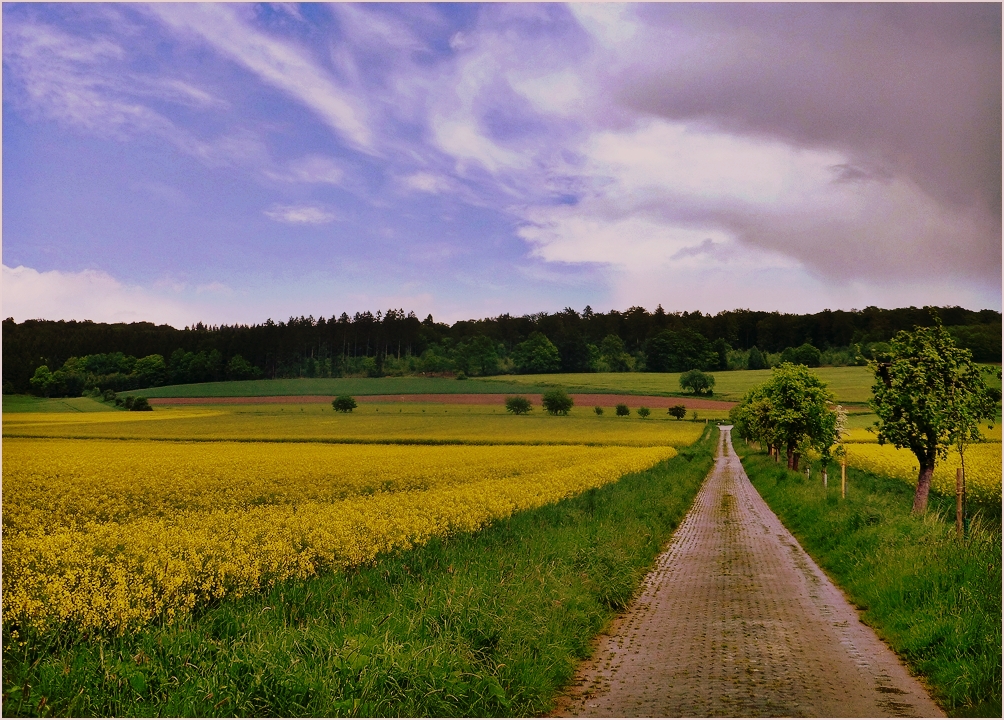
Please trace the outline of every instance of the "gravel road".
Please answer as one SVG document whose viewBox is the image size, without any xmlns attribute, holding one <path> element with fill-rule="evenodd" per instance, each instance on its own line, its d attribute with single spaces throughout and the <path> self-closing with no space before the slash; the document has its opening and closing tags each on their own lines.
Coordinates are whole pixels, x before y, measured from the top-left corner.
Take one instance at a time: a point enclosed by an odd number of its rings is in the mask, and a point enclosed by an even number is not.
<svg viewBox="0 0 1004 720">
<path fill-rule="evenodd" d="M 943 717 L 943 712 L 871 629 L 861 623 L 853 607 L 802 549 L 754 489 L 732 447 L 729 427 L 723 427 L 715 465 L 690 511 L 645 582 L 641 595 L 603 638 L 592 659 L 581 667 L 576 687 L 559 703 L 555 715 L 604 717 L 683 716 Z"/>
</svg>

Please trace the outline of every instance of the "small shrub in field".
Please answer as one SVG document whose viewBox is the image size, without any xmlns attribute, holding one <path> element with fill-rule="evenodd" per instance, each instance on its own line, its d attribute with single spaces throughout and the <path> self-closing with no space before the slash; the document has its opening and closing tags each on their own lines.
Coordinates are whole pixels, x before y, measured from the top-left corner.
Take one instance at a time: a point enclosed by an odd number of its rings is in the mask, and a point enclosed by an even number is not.
<svg viewBox="0 0 1004 720">
<path fill-rule="evenodd" d="M 692 419 L 693 421 L 697 421 L 698 419 L 698 414 L 696 410 L 692 412 Z"/>
<path fill-rule="evenodd" d="M 139 396 L 132 399 L 132 405 L 128 408 L 132 411 L 153 411 L 146 397 Z"/>
<path fill-rule="evenodd" d="M 106 389 L 103 394 L 103 400 L 107 402 L 108 401 L 113 401 L 116 399 L 116 395 L 115 391 L 110 389 Z"/>
<path fill-rule="evenodd" d="M 650 414 L 649 408 L 643 406 L 637 409 L 638 415 L 642 418 L 647 418 Z"/>
<path fill-rule="evenodd" d="M 567 415 L 574 403 L 571 397 L 563 389 L 557 389 L 544 393 L 542 397 L 542 404 L 544 408 L 549 414 L 556 415 Z"/>
<path fill-rule="evenodd" d="M 596 406 L 595 408 L 594 406 L 594 411 L 597 416 L 602 416 L 604 411 L 602 407 L 598 406 Z"/>
<path fill-rule="evenodd" d="M 128 395 L 125 399 L 123 403 L 124 407 L 129 410 L 132 410 L 133 404 L 135 399 L 134 396 Z"/>
<path fill-rule="evenodd" d="M 349 413 L 356 408 L 357 404 L 353 396 L 343 395 L 338 397 L 332 401 L 332 406 L 335 411 Z"/>
<path fill-rule="evenodd" d="M 695 369 L 682 374 L 679 381 L 681 387 L 685 390 L 689 390 L 695 394 L 704 394 L 711 395 L 715 384 L 715 379 L 713 375 Z"/>
<path fill-rule="evenodd" d="M 630 415 L 630 410 L 626 404 L 617 404 L 615 412 L 618 417 L 624 417 Z"/>
<path fill-rule="evenodd" d="M 458 371 L 456 374 L 455 379 L 458 380 L 467 380 L 468 378 L 466 374 L 462 371 Z"/>
<path fill-rule="evenodd" d="M 674 405 L 667 410 L 668 414 L 677 419 L 682 420 L 686 415 L 686 407 L 683 405 Z"/>
<path fill-rule="evenodd" d="M 531 403 L 526 397 L 520 396 L 510 396 L 505 399 L 505 407 L 507 411 L 513 414 L 525 414 L 531 411 L 532 407 Z"/>
</svg>

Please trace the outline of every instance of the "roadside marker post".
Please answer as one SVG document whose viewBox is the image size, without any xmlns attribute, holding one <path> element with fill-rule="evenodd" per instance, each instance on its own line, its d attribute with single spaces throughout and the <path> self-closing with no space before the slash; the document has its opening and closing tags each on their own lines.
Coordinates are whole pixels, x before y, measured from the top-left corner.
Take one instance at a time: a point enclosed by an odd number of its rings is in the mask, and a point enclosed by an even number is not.
<svg viewBox="0 0 1004 720">
<path fill-rule="evenodd" d="M 827 473 L 826 469 L 823 469 L 822 474 L 824 489 L 828 487 L 828 482 Z"/>
<path fill-rule="evenodd" d="M 956 481 L 956 526 L 957 538 L 961 540 L 963 536 L 963 488 L 964 478 L 962 468 L 957 468 Z"/>
</svg>

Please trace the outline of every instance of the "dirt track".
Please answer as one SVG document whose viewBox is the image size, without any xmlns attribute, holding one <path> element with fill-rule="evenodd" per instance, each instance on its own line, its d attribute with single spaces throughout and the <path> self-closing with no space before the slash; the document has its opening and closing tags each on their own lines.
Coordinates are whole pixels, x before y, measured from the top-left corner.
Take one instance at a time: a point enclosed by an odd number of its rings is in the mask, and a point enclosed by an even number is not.
<svg viewBox="0 0 1004 720">
<path fill-rule="evenodd" d="M 603 640 L 591 660 L 581 667 L 576 688 L 559 704 L 556 715 L 616 717 L 645 716 L 818 716 L 831 717 L 944 716 L 919 683 L 910 676 L 894 654 L 858 618 L 854 609 L 798 544 L 756 492 L 733 451 L 728 428 L 723 429 L 718 459 L 692 508 L 646 580 L 642 594 Z"/>
<path fill-rule="evenodd" d="M 582 407 L 603 406 L 608 408 L 623 402 L 633 409 L 642 406 L 661 409 L 681 404 L 690 409 L 706 409 L 727 410 L 734 406 L 735 402 L 676 397 L 601 394 L 572 394 L 573 402 Z M 503 394 L 413 394 L 409 395 L 384 395 L 354 396 L 358 403 L 424 403 L 502 405 L 507 395 Z M 330 403 L 335 396 L 312 395 L 308 396 L 215 397 L 191 398 L 150 398 L 149 402 L 154 405 L 259 404 L 301 404 Z M 530 401 L 539 406 L 541 401 L 541 394 L 524 394 Z"/>
</svg>

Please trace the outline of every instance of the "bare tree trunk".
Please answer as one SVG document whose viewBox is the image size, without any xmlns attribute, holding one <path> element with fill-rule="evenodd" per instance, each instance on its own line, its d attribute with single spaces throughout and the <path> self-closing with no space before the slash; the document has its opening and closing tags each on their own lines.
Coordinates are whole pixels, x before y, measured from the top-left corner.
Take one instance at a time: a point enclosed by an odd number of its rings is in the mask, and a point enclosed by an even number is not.
<svg viewBox="0 0 1004 720">
<path fill-rule="evenodd" d="M 800 459 L 800 454 L 796 452 L 797 453 L 793 453 L 792 460 L 792 465 L 790 469 L 798 471 L 799 467 Z"/>
<path fill-rule="evenodd" d="M 796 457 L 793 446 L 788 446 L 787 451 L 787 468 L 790 470 L 797 470 L 797 466 L 795 463 L 797 462 Z"/>
<path fill-rule="evenodd" d="M 925 514 L 928 501 L 928 497 L 934 470 L 934 462 L 927 465 L 922 464 L 919 471 L 918 481 L 912 511 L 915 514 Z"/>
</svg>

